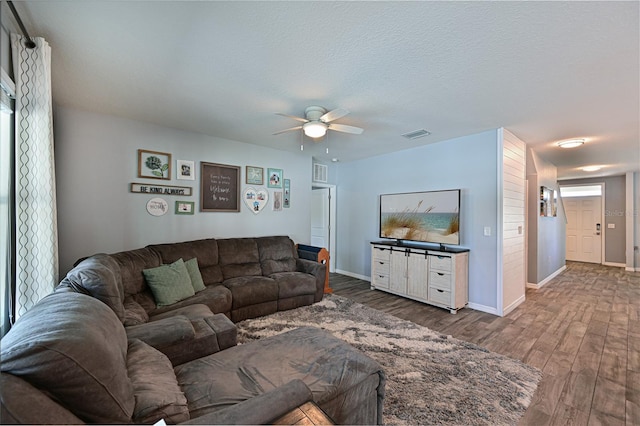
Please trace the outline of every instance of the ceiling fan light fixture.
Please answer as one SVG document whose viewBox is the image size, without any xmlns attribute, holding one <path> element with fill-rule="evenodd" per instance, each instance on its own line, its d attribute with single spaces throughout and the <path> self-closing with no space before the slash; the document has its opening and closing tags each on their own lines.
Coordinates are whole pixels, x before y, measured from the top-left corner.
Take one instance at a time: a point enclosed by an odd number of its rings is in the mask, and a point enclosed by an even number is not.
<svg viewBox="0 0 640 426">
<path fill-rule="evenodd" d="M 303 128 L 305 135 L 311 138 L 318 138 L 322 137 L 326 134 L 327 130 L 327 125 L 321 122 L 317 122 L 311 121 L 313 122 L 308 122 L 303 125 Z"/>
<path fill-rule="evenodd" d="M 567 149 L 570 148 L 575 148 L 584 144 L 585 143 L 585 139 L 573 139 L 569 140 L 563 141 L 557 143 L 557 146 Z"/>
</svg>

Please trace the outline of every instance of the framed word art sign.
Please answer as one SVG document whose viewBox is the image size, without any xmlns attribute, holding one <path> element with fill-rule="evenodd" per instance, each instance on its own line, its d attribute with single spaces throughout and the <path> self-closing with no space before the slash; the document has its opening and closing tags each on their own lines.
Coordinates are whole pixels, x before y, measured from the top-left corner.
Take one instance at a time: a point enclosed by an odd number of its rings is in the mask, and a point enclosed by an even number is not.
<svg viewBox="0 0 640 426">
<path fill-rule="evenodd" d="M 200 211 L 205 212 L 240 212 L 240 180 L 241 170 L 238 166 L 201 162 L 201 200 Z"/>
</svg>

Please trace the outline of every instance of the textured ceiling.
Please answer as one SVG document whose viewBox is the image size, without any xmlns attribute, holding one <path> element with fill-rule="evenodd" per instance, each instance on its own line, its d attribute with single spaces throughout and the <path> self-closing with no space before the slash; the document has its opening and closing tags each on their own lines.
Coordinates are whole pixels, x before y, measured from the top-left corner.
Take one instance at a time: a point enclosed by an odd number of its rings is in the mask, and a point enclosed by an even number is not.
<svg viewBox="0 0 640 426">
<path fill-rule="evenodd" d="M 560 178 L 619 174 L 640 169 L 639 110 L 640 77 L 639 2 L 315 2 L 59 1 L 16 1 L 16 6 L 33 34 L 45 37 L 52 47 L 54 100 L 56 104 L 122 116 L 219 137 L 287 150 L 298 150 L 302 134 L 294 132 L 273 136 L 274 132 L 299 124 L 274 112 L 301 116 L 308 105 L 348 109 L 352 113 L 336 122 L 365 128 L 362 136 L 330 132 L 328 142 L 313 145 L 307 138 L 304 151 L 316 156 L 349 161 L 500 127 L 510 129 L 543 157 L 557 165 Z M 576 150 L 562 150 L 554 146 L 557 140 L 583 136 L 588 142 Z M 424 127 L 432 134 L 410 142 L 399 135 Z M 606 166 L 600 172 L 584 173 L 578 167 L 595 164 Z"/>
</svg>

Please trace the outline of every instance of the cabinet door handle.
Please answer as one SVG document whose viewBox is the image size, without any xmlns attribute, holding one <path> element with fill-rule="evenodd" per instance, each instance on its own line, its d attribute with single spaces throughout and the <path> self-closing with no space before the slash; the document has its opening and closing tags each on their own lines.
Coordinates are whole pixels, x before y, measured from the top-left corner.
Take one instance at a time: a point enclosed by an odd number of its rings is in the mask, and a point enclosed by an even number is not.
<svg viewBox="0 0 640 426">
<path fill-rule="evenodd" d="M 379 260 L 379 264 L 384 265 L 384 262 L 380 261 Z"/>
<path fill-rule="evenodd" d="M 438 289 L 436 290 L 440 293 L 443 293 L 445 291 Z"/>
<path fill-rule="evenodd" d="M 437 273 L 439 276 L 443 276 L 445 274 L 443 273 L 437 272 Z"/>
</svg>

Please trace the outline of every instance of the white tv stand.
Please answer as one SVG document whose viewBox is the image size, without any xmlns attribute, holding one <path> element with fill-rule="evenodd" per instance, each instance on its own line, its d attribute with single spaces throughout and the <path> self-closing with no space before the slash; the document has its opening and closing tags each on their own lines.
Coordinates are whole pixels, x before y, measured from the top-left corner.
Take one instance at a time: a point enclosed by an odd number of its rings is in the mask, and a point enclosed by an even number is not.
<svg viewBox="0 0 640 426">
<path fill-rule="evenodd" d="M 408 243 L 399 244 L 395 242 L 382 242 L 372 242 L 371 273 L 371 288 L 391 293 L 447 309 L 453 314 L 468 304 L 468 262 L 469 250 L 464 248 L 448 247 L 429 248 Z"/>
</svg>

